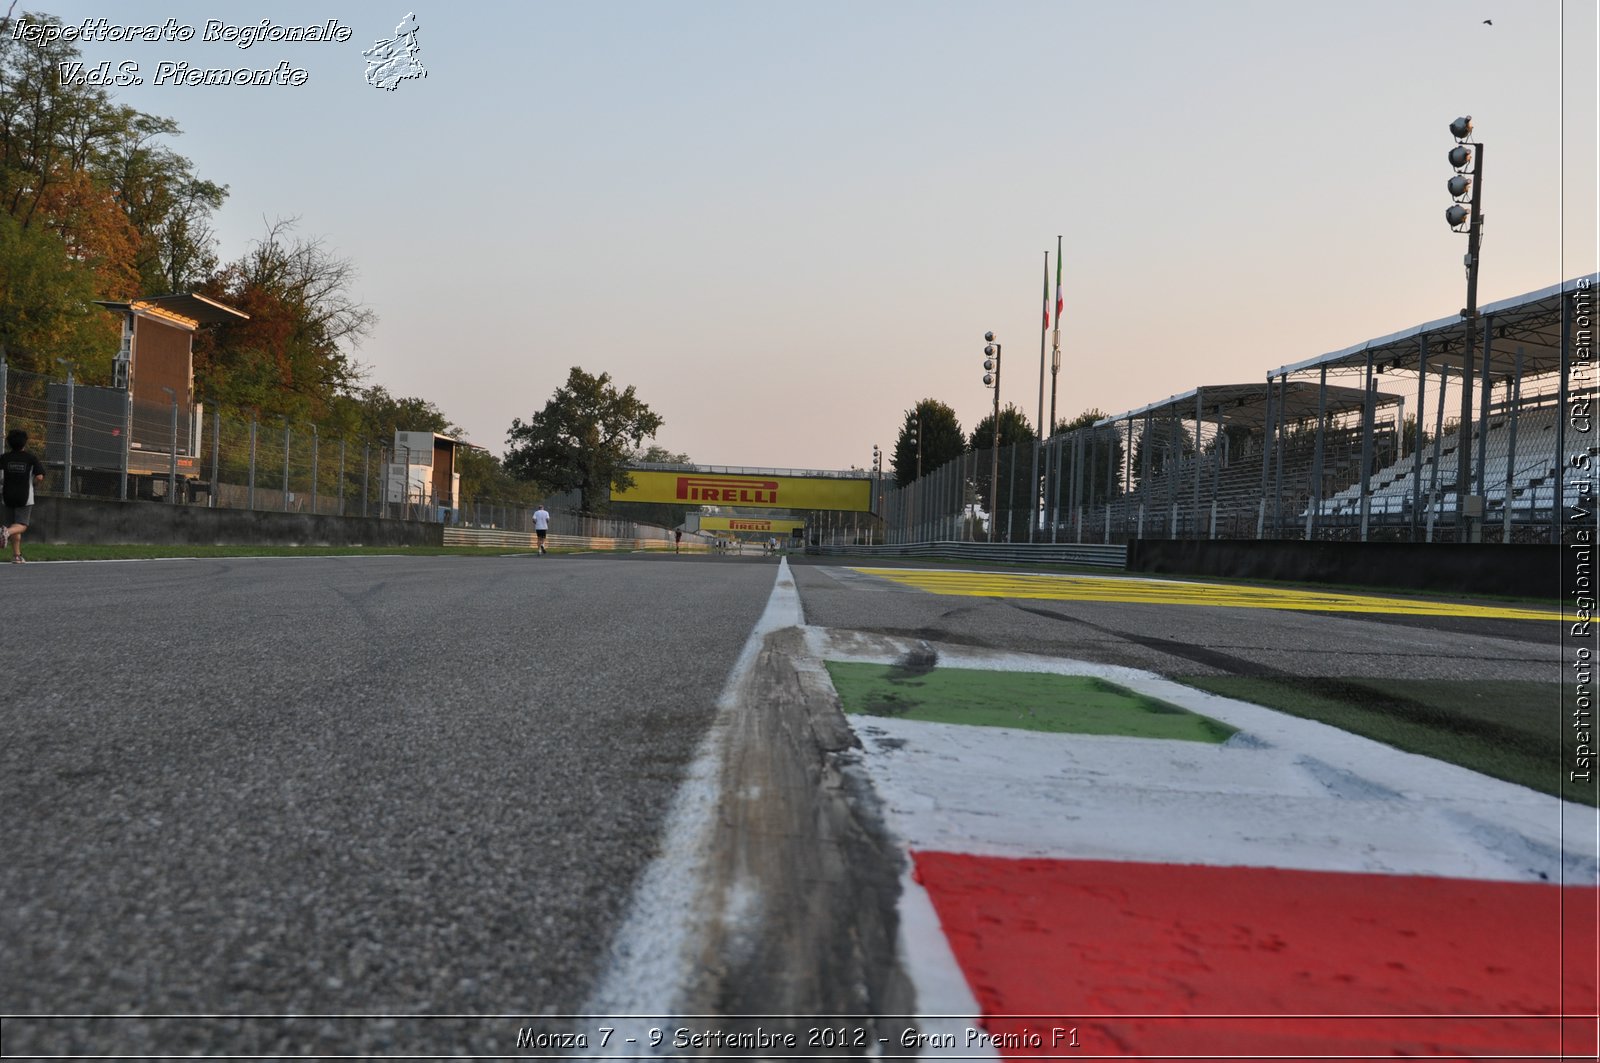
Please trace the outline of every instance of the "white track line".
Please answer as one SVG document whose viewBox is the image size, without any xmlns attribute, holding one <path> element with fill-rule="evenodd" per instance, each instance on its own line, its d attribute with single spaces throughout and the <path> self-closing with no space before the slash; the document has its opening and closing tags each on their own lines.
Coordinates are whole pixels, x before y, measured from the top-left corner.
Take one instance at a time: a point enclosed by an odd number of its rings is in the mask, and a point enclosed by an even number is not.
<svg viewBox="0 0 1600 1063">
<path fill-rule="evenodd" d="M 804 623 L 799 600 L 786 560 L 782 559 L 770 598 L 730 672 L 717 703 L 717 713 L 690 766 L 668 812 L 660 841 L 660 853 L 645 870 L 628 909 L 612 940 L 602 975 L 582 1010 L 589 1016 L 669 1018 L 681 1010 L 693 971 L 693 953 L 712 914 L 703 910 L 703 894 L 721 795 L 722 756 L 732 713 L 738 708 L 737 693 L 755 663 L 768 633 Z M 642 1034 L 647 1025 L 615 1023 L 618 1031 L 607 1051 L 592 1045 L 597 1054 L 616 1054 L 629 1035 L 642 1037 L 639 1044 L 626 1046 L 628 1052 L 650 1055 Z"/>
</svg>

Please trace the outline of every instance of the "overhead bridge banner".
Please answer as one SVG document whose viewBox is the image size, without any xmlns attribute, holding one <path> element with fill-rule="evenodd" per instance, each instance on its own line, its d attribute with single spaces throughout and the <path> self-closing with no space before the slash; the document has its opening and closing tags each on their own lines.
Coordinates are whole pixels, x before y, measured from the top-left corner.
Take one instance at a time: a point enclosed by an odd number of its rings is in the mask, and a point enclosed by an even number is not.
<svg viewBox="0 0 1600 1063">
<path fill-rule="evenodd" d="M 613 491 L 614 501 L 701 505 L 720 505 L 801 510 L 871 511 L 871 480 L 698 473 L 651 470 L 630 471 L 635 486 L 624 491 Z"/>
<path fill-rule="evenodd" d="M 800 520 L 786 519 L 769 519 L 713 516 L 701 516 L 699 520 L 700 530 L 707 531 L 746 533 L 779 534 L 786 536 L 804 529 L 804 522 Z"/>
</svg>

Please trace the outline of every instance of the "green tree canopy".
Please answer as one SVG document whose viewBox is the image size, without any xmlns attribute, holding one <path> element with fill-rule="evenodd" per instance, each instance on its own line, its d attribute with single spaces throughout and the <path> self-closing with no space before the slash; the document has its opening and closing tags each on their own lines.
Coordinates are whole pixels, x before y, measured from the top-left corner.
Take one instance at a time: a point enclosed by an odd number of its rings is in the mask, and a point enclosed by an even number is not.
<svg viewBox="0 0 1600 1063">
<path fill-rule="evenodd" d="M 1083 428 L 1087 428 L 1104 419 L 1107 415 L 1097 407 L 1092 407 L 1085 410 L 1075 417 L 1069 420 L 1058 420 L 1056 428 L 1056 433 L 1068 432 Z"/>
<path fill-rule="evenodd" d="M 190 160 L 168 148 L 164 141 L 179 134 L 177 122 L 114 103 L 106 87 L 79 84 L 62 74 L 83 61 L 74 41 L 12 36 L 8 18 L 0 17 L 0 208 L 26 228 L 41 227 L 58 234 L 75 260 L 95 269 L 99 296 L 113 299 L 188 290 L 215 267 L 214 238 L 209 218 L 227 196 L 227 188 L 198 177 Z M 32 24 L 60 25 L 59 17 L 30 13 L 24 16 Z"/>
<path fill-rule="evenodd" d="M 60 238 L 42 227 L 27 228 L 11 215 L 0 212 L 0 356 L 14 367 L 39 373 L 57 373 L 54 357 L 68 358 L 81 375 L 108 368 L 117 349 L 119 328 L 115 316 L 94 305 L 95 279 L 93 272 L 68 256 Z"/>
<path fill-rule="evenodd" d="M 1007 404 L 1000 412 L 1000 447 L 1006 447 L 1021 442 L 1031 442 L 1037 437 L 1024 412 L 1013 404 Z M 969 439 L 969 447 L 974 450 L 985 450 L 993 446 L 995 417 L 991 412 L 978 422 Z"/>
<path fill-rule="evenodd" d="M 1114 426 L 1092 427 L 1107 415 L 1098 408 L 1089 408 L 1070 420 L 1059 422 L 1057 430 L 1060 463 L 1055 474 L 1061 494 L 1060 506 L 1064 511 L 1074 498 L 1082 504 L 1092 506 L 1101 504 L 1121 491 L 1126 448 L 1122 433 Z M 1073 476 L 1081 477 L 1082 485 L 1074 496 Z"/>
<path fill-rule="evenodd" d="M 1148 436 L 1149 450 L 1149 476 L 1158 476 L 1171 460 L 1190 457 L 1194 452 L 1194 441 L 1192 433 L 1180 418 L 1155 418 L 1150 421 L 1147 431 L 1140 431 L 1135 441 L 1133 453 L 1133 468 L 1135 477 L 1142 477 L 1145 473 L 1145 457 Z"/>
<path fill-rule="evenodd" d="M 593 375 L 573 366 L 566 383 L 556 390 L 543 409 L 526 422 L 515 418 L 507 434 L 509 446 L 504 465 L 516 477 L 539 484 L 548 491 L 580 491 L 585 512 L 602 512 L 609 504 L 610 491 L 633 485 L 625 467 L 631 451 L 653 436 L 665 422 L 636 396 L 633 385 L 619 391 L 608 373 Z"/>
<path fill-rule="evenodd" d="M 918 431 L 921 437 L 921 475 L 927 475 L 961 456 L 966 448 L 966 441 L 953 409 L 943 402 L 927 397 L 906 412 L 892 452 L 892 469 L 896 486 L 904 487 L 918 478 Z"/>
<path fill-rule="evenodd" d="M 994 534 L 1003 539 L 1008 529 L 1025 537 L 1028 526 L 1030 498 L 1036 497 L 1037 486 L 1032 480 L 1032 448 L 1017 445 L 1033 443 L 1036 435 L 1024 412 L 1013 404 L 1007 404 L 1000 412 L 1000 495 L 997 504 L 991 504 L 992 470 L 989 451 L 995 437 L 995 419 L 992 413 L 983 418 L 974 429 L 970 438 L 971 449 L 978 453 L 975 477 L 975 492 L 982 507 L 996 519 Z"/>
</svg>

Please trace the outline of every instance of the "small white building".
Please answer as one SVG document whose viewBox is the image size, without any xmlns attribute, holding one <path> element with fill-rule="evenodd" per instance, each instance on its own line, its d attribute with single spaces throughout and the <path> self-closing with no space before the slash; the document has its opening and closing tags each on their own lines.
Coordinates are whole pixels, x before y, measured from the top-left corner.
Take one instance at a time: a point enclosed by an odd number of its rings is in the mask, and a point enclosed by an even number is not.
<svg viewBox="0 0 1600 1063">
<path fill-rule="evenodd" d="M 385 467 L 385 501 L 390 503 L 429 506 L 435 508 L 439 520 L 452 524 L 459 519 L 460 477 L 455 452 L 462 444 L 455 439 L 431 432 L 409 432 L 396 430 L 391 459 Z"/>
</svg>

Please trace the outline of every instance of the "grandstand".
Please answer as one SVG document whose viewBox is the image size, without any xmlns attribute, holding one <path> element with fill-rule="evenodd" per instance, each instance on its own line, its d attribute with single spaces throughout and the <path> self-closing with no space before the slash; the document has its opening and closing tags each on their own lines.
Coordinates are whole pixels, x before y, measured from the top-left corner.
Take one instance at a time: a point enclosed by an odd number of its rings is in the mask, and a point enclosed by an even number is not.
<svg viewBox="0 0 1600 1063">
<path fill-rule="evenodd" d="M 1034 541 L 1114 542 L 1137 538 L 1295 538 L 1420 541 L 1552 542 L 1562 539 L 1584 514 L 1573 506 L 1578 489 L 1592 490 L 1600 451 L 1587 417 L 1597 389 L 1590 320 L 1597 273 L 1481 307 L 1473 322 L 1453 315 L 1268 371 L 1260 383 L 1207 385 L 1098 421 L 1093 427 L 1056 435 L 1040 444 L 1042 510 Z M 886 498 L 890 542 L 943 534 L 980 535 L 983 522 L 956 518 L 973 507 L 972 494 L 945 481 L 977 483 L 971 470 L 989 468 L 986 453 L 968 456 L 966 468 L 933 470 L 920 500 L 901 489 Z M 1014 542 L 1028 539 L 1028 513 L 1008 510 L 990 534 Z M 1025 456 L 1002 452 L 1001 463 L 1032 463 L 1031 443 Z M 1468 325 L 1473 329 L 1471 362 L 1466 361 Z"/>
</svg>

